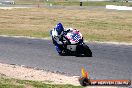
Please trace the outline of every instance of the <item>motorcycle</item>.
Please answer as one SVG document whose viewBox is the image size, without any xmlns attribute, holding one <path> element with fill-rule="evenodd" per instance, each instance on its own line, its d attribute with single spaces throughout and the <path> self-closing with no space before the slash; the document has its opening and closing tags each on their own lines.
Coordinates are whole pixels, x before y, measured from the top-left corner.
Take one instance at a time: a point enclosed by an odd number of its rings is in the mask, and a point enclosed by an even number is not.
<svg viewBox="0 0 132 88">
<path fill-rule="evenodd" d="M 58 54 L 62 56 L 63 55 L 72 55 L 81 56 L 85 56 L 92 57 L 92 53 L 90 49 L 84 42 L 82 34 L 77 30 L 75 29 L 71 31 L 67 30 L 69 31 L 64 31 L 63 35 L 62 36 L 62 40 L 60 40 L 64 43 L 58 46 L 61 48 L 62 52 Z M 52 31 L 51 29 L 50 34 L 52 38 L 53 44 L 57 43 L 56 42 L 53 37 L 54 36 L 53 29 Z"/>
</svg>

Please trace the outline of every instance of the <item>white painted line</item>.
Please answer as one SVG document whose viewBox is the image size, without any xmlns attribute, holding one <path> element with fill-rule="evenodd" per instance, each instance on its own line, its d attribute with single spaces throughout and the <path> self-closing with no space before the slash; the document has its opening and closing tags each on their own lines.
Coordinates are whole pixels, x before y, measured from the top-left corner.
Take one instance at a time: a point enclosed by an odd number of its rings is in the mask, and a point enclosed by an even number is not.
<svg viewBox="0 0 132 88">
<path fill-rule="evenodd" d="M 8 10 L 21 8 L 21 9 L 24 8 L 32 8 L 30 7 L 0 7 L 0 9 Z"/>
<path fill-rule="evenodd" d="M 106 5 L 106 9 L 110 9 L 121 10 L 128 10 L 132 11 L 132 7 L 122 6 L 110 5 Z"/>
<path fill-rule="evenodd" d="M 106 42 L 96 41 L 85 41 L 83 42 L 94 43 L 105 44 L 109 44 L 122 45 L 132 45 L 132 43 L 122 42 L 110 42 L 104 41 Z M 51 40 L 51 37 L 39 38 L 27 36 L 14 36 L 4 35 L 0 35 L 0 37 L 6 37 L 19 38 L 23 38 L 32 39 L 36 39 L 47 40 Z"/>
<path fill-rule="evenodd" d="M 132 43 L 122 42 L 106 42 L 108 41 L 104 42 L 97 41 L 93 41 L 90 43 L 99 43 L 104 44 L 108 44 L 121 45 L 132 45 Z M 86 42 L 88 42 L 87 40 Z"/>
<path fill-rule="evenodd" d="M 27 36 L 14 36 L 4 35 L 0 35 L 0 37 L 6 37 L 19 38 L 23 38 L 32 39 L 36 39 L 47 40 L 51 40 L 51 37 L 39 38 Z"/>
</svg>

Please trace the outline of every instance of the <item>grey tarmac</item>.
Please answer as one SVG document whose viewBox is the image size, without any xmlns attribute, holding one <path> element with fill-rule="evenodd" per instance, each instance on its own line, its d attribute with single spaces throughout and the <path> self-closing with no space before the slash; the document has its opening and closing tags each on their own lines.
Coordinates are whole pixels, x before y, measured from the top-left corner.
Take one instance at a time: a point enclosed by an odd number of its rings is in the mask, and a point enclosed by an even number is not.
<svg viewBox="0 0 132 88">
<path fill-rule="evenodd" d="M 93 79 L 131 79 L 132 81 L 132 45 L 123 45 L 99 43 L 87 43 L 93 53 L 93 57 L 85 57 L 65 56 L 59 56 L 56 51 L 54 45 L 53 45 L 51 40 L 35 39 L 24 38 L 4 37 L 1 36 L 0 39 L 0 62 L 3 63 L 11 64 L 22 65 L 35 68 L 37 69 L 41 69 L 52 72 L 57 73 L 59 73 L 70 76 L 81 76 L 81 68 L 84 67 L 89 73 L 90 78 Z"/>
</svg>

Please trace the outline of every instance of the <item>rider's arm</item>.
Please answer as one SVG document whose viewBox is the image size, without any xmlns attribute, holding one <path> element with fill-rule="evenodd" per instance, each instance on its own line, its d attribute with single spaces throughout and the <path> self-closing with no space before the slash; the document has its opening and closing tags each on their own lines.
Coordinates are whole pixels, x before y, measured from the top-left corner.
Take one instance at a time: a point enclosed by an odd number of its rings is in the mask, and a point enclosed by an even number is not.
<svg viewBox="0 0 132 88">
<path fill-rule="evenodd" d="M 60 42 L 61 35 L 58 35 L 57 31 L 53 29 L 52 34 L 54 41 L 56 41 L 57 44 L 62 44 L 61 40 Z"/>
<path fill-rule="evenodd" d="M 59 44 L 63 44 L 61 40 L 60 42 L 60 38 L 57 36 L 52 37 L 54 38 L 54 39 L 57 43 L 57 44 L 61 45 Z"/>
<path fill-rule="evenodd" d="M 65 28 L 65 31 L 69 32 L 74 30 L 72 29 L 74 28 Z"/>
<path fill-rule="evenodd" d="M 64 33 L 62 34 L 66 35 L 68 32 L 72 32 L 73 30 L 73 28 L 64 28 Z"/>
</svg>

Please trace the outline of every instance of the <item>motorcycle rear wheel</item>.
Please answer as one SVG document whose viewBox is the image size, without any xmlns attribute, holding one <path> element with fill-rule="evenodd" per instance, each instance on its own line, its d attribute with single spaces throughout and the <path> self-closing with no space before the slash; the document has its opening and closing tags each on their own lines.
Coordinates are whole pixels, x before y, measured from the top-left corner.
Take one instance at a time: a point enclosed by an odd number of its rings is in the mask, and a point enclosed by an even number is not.
<svg viewBox="0 0 132 88">
<path fill-rule="evenodd" d="M 84 44 L 83 46 L 84 50 L 84 54 L 85 56 L 92 57 L 92 52 L 88 46 Z"/>
<path fill-rule="evenodd" d="M 88 57 L 92 57 L 92 52 L 88 46 L 84 44 L 82 45 L 78 45 L 76 51 L 76 55 L 77 57 L 82 56 L 83 53 L 84 55 L 84 56 Z"/>
</svg>

